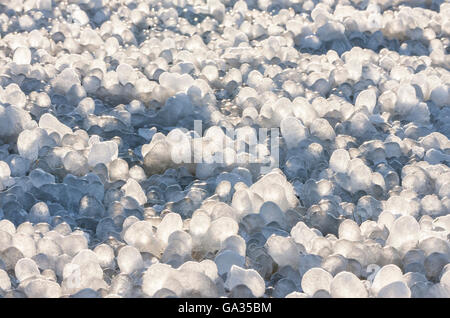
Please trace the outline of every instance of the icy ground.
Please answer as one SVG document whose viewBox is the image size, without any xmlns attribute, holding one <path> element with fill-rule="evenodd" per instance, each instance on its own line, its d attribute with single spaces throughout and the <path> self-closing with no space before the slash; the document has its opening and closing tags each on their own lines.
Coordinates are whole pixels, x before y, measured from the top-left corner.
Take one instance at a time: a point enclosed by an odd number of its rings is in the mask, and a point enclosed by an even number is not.
<svg viewBox="0 0 450 318">
<path fill-rule="evenodd" d="M 248 0 L 185 0 L 163 1 L 141 0 L 0 0 L 0 297 L 450 297 L 450 4 L 448 0 Z M 245 147 L 222 147 L 224 139 L 240 145 L 257 135 L 259 128 L 279 128 L 278 148 L 269 146 L 269 137 L 258 140 L 256 160 Z M 202 144 L 206 162 L 174 161 L 173 152 L 184 158 L 191 145 Z M 194 131 L 194 119 L 202 122 L 204 135 Z M 236 137 L 225 136 L 225 128 L 235 128 Z M 210 157 L 223 154 L 226 160 L 219 164 Z"/>
</svg>

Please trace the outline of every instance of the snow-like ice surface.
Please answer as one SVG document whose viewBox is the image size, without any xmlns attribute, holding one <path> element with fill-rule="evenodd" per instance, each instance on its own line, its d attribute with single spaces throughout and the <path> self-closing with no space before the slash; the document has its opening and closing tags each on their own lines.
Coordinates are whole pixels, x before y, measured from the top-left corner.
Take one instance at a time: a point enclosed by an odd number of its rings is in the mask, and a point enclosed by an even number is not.
<svg viewBox="0 0 450 318">
<path fill-rule="evenodd" d="M 0 3 L 0 297 L 446 297 L 450 297 L 450 4 L 449 0 L 166 0 L 69 1 L 17 0 Z"/>
</svg>

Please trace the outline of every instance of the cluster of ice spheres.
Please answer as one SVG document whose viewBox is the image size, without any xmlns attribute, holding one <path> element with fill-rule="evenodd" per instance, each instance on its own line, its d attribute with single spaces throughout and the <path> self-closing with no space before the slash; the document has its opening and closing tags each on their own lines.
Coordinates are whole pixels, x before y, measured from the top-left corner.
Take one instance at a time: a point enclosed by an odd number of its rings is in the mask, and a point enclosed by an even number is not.
<svg viewBox="0 0 450 318">
<path fill-rule="evenodd" d="M 15 0 L 1 3 L 0 15 L 0 297 L 450 297 L 450 17 L 449 1 L 351 0 L 211 0 L 143 1 L 139 0 L 87 1 Z M 278 132 L 260 138 L 260 130 Z M 204 125 L 199 133 L 194 126 L 198 120 Z"/>
</svg>

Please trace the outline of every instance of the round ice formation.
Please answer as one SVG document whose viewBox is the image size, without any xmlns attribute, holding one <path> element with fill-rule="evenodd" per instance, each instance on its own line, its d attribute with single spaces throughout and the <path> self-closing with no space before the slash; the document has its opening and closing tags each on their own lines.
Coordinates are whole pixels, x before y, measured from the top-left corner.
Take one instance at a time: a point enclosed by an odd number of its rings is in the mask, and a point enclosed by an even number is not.
<svg viewBox="0 0 450 318">
<path fill-rule="evenodd" d="M 50 216 L 50 212 L 48 206 L 43 202 L 38 202 L 30 209 L 29 216 L 31 222 L 35 223 L 46 222 L 48 223 Z"/>
<path fill-rule="evenodd" d="M 3 1 L 0 10 L 1 85 L 0 90 L 0 297 L 450 297 L 450 61 L 449 56 L 450 4 L 446 1 L 324 1 L 241 1 L 232 0 L 134 1 L 17 1 Z"/>
<path fill-rule="evenodd" d="M 32 277 L 39 276 L 40 274 L 39 270 L 36 264 L 33 260 L 26 258 L 24 258 L 19 260 L 16 264 L 15 269 L 15 275 L 18 280 L 22 282 L 23 281 Z"/>
<path fill-rule="evenodd" d="M 28 47 L 18 47 L 14 52 L 13 58 L 13 62 L 19 65 L 26 65 L 30 64 L 31 60 L 31 53 Z"/>
<path fill-rule="evenodd" d="M 330 285 L 334 277 L 328 272 L 320 268 L 312 268 L 305 273 L 302 278 L 302 287 L 303 291 L 309 295 L 314 295 L 316 292 L 321 290 L 329 292 L 330 290 Z"/>
<path fill-rule="evenodd" d="M 121 248 L 118 254 L 117 259 L 118 265 L 122 273 L 130 274 L 138 270 L 142 269 L 144 264 L 141 256 L 139 252 L 135 247 L 131 246 L 126 246 Z"/>
<path fill-rule="evenodd" d="M 344 271 L 336 275 L 332 280 L 330 288 L 332 297 L 341 298 L 365 298 L 369 295 L 363 283 L 352 273 Z"/>
<path fill-rule="evenodd" d="M 229 274 L 226 283 L 225 281 L 225 286 L 231 290 L 236 286 L 243 285 L 247 286 L 255 297 L 262 297 L 264 294 L 265 286 L 264 281 L 260 275 L 255 270 L 251 269 L 246 270 L 240 267 L 233 265 Z"/>
<path fill-rule="evenodd" d="M 107 164 L 117 158 L 118 154 L 118 147 L 116 143 L 112 141 L 106 141 L 104 142 L 95 143 L 92 147 L 87 158 L 89 166 L 94 167 L 100 163 Z"/>
</svg>

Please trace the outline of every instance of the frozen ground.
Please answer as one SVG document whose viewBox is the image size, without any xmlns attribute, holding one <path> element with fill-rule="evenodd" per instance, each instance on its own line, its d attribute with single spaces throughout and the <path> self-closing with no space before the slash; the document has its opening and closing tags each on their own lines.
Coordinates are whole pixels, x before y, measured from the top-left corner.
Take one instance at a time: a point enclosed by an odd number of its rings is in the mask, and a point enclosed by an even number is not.
<svg viewBox="0 0 450 318">
<path fill-rule="evenodd" d="M 134 0 L 0 0 L 0 296 L 17 297 L 450 297 L 450 38 L 450 2 L 437 0 L 294 0 L 290 1 L 178 0 L 170 1 Z M 225 134 L 233 128 L 236 136 Z"/>
</svg>

